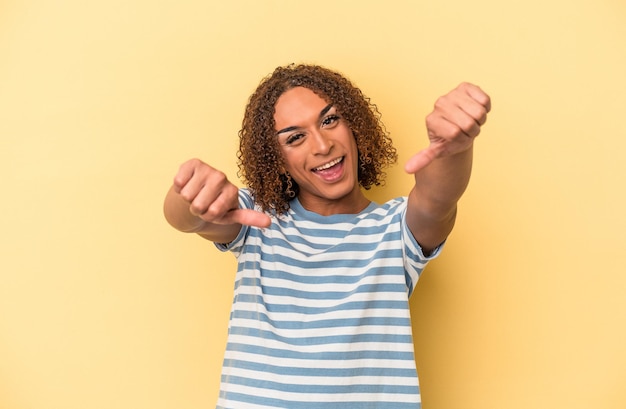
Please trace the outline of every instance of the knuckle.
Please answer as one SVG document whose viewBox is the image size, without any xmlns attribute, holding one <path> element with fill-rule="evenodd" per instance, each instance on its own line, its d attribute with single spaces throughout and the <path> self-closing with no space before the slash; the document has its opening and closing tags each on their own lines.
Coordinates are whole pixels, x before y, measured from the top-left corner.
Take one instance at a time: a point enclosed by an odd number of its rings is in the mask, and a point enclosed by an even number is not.
<svg viewBox="0 0 626 409">
<path fill-rule="evenodd" d="M 224 213 L 220 206 L 215 206 L 213 203 L 212 205 L 205 208 L 201 214 L 203 219 L 207 221 L 215 221 L 220 219 L 224 214 Z"/>
<path fill-rule="evenodd" d="M 463 118 L 460 123 L 459 125 L 462 130 L 467 131 L 472 129 L 476 126 L 476 122 L 473 117 L 468 116 L 464 118 Z"/>
<path fill-rule="evenodd" d="M 192 158 L 186 162 L 186 165 L 188 165 L 192 167 L 196 167 L 202 164 L 203 163 L 200 159 L 196 158 Z"/>
<path fill-rule="evenodd" d="M 179 173 L 174 178 L 173 183 L 174 187 L 180 191 L 185 185 L 185 180 L 183 176 Z"/>
<path fill-rule="evenodd" d="M 188 173 L 193 170 L 196 165 L 196 163 L 197 159 L 190 159 L 182 164 L 179 168 L 179 174 L 182 173 Z"/>
<path fill-rule="evenodd" d="M 437 115 L 433 112 L 427 115 L 425 121 L 426 125 L 429 129 L 435 126 L 438 122 L 438 115 Z"/>
<path fill-rule="evenodd" d="M 191 203 L 194 198 L 194 197 L 187 189 L 183 189 L 182 191 L 181 189 L 180 196 L 186 201 Z"/>
<path fill-rule="evenodd" d="M 190 212 L 194 215 L 203 215 L 205 212 L 206 214 L 206 207 L 202 204 L 194 202 L 193 201 L 190 205 Z"/>
<path fill-rule="evenodd" d="M 213 177 L 218 183 L 223 184 L 228 181 L 226 174 L 221 171 L 214 170 Z"/>
<path fill-rule="evenodd" d="M 442 96 L 441 96 L 436 99 L 434 106 L 437 109 L 441 109 L 447 105 L 448 100 L 448 96 L 446 95 Z"/>
</svg>

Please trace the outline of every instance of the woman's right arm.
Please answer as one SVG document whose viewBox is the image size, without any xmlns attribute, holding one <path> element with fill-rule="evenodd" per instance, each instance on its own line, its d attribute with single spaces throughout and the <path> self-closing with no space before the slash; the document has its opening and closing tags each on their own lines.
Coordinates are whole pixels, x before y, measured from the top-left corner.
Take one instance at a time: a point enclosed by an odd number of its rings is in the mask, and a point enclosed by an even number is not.
<svg viewBox="0 0 626 409">
<path fill-rule="evenodd" d="M 224 173 L 197 159 L 192 159 L 183 164 L 176 175 L 173 183 L 166 196 L 164 204 L 164 214 L 167 221 L 176 229 L 183 232 L 196 233 L 209 240 L 220 243 L 228 243 L 234 240 L 239 232 L 242 224 L 263 227 L 269 226 L 270 220 L 269 215 L 250 209 L 239 209 L 238 193 L 239 189 L 227 179 Z"/>
</svg>

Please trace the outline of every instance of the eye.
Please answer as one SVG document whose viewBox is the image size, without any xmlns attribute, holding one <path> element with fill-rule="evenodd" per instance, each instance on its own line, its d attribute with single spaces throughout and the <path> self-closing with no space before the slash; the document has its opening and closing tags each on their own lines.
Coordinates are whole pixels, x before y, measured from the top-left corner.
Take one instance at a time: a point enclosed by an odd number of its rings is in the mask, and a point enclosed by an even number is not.
<svg viewBox="0 0 626 409">
<path fill-rule="evenodd" d="M 334 114 L 326 116 L 322 121 L 321 124 L 324 127 L 328 127 L 336 124 L 340 118 L 338 115 Z"/>
<path fill-rule="evenodd" d="M 285 143 L 287 145 L 291 145 L 301 141 L 304 136 L 304 134 L 302 133 L 295 133 L 290 135 L 286 138 Z"/>
</svg>

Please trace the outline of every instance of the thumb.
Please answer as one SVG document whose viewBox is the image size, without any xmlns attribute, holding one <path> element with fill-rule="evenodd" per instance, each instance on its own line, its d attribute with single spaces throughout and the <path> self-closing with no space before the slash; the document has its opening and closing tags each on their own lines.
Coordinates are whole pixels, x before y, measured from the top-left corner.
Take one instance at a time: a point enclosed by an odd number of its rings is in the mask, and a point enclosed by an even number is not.
<svg viewBox="0 0 626 409">
<path fill-rule="evenodd" d="M 441 152 L 441 148 L 436 145 L 432 144 L 424 149 L 420 151 L 412 157 L 407 161 L 404 168 L 406 172 L 410 174 L 414 174 L 418 172 L 427 166 L 439 156 Z"/>
<path fill-rule="evenodd" d="M 223 221 L 241 224 L 255 227 L 264 228 L 269 227 L 271 223 L 270 217 L 266 214 L 255 210 L 249 209 L 233 209 L 226 214 L 222 220 Z"/>
</svg>

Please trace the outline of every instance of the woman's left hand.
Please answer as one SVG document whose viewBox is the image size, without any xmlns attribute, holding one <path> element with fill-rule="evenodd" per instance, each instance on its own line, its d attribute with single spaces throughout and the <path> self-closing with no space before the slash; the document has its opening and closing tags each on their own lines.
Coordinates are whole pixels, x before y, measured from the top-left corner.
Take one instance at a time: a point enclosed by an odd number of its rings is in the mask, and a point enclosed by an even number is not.
<svg viewBox="0 0 626 409">
<path fill-rule="evenodd" d="M 447 94 L 437 99 L 433 110 L 426 118 L 426 123 L 430 145 L 425 149 L 419 152 L 406 162 L 405 169 L 407 173 L 414 174 L 430 164 L 434 160 L 441 157 L 450 156 L 465 151 L 471 147 L 474 140 L 480 132 L 481 126 L 486 122 L 487 114 L 491 108 L 490 97 L 477 86 L 469 83 L 463 83 Z"/>
</svg>

